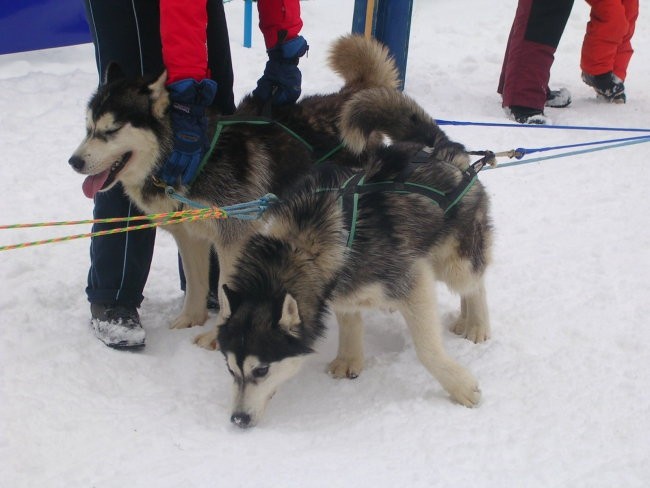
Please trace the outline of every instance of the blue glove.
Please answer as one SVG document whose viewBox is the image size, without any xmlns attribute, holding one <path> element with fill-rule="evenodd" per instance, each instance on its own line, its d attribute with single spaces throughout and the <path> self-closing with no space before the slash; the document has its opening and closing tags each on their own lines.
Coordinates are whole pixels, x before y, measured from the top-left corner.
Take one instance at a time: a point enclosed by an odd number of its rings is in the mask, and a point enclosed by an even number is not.
<svg viewBox="0 0 650 488">
<path fill-rule="evenodd" d="M 159 176 L 169 185 L 175 185 L 179 183 L 187 185 L 192 182 L 199 168 L 203 156 L 207 150 L 209 143 L 207 135 L 207 118 L 205 114 L 205 108 L 212 103 L 217 91 L 217 83 L 210 79 L 205 79 L 199 82 L 189 78 L 171 83 L 168 87 L 171 105 L 170 111 L 173 135 L 173 150 L 170 156 L 161 169 Z"/>
<path fill-rule="evenodd" d="M 291 40 L 277 45 L 267 51 L 269 59 L 266 64 L 263 76 L 257 81 L 257 87 L 253 92 L 254 97 L 264 102 L 269 101 L 274 105 L 292 104 L 299 98 L 301 91 L 301 73 L 298 67 L 299 58 L 307 52 L 309 47 L 306 41 L 301 35 Z"/>
</svg>

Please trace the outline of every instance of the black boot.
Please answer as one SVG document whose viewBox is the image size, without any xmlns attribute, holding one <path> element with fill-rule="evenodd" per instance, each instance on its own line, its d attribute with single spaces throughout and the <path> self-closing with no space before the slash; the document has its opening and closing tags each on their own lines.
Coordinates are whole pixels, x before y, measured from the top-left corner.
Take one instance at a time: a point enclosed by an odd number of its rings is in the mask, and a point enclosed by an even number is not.
<svg viewBox="0 0 650 488">
<path fill-rule="evenodd" d="M 622 80 L 611 72 L 609 72 L 599 75 L 591 75 L 585 72 L 582 72 L 582 80 L 596 91 L 598 98 L 599 98 L 611 103 L 625 103 L 626 101 L 625 88 Z"/>
<path fill-rule="evenodd" d="M 141 324 L 138 312 L 136 307 L 130 307 L 122 305 L 111 305 L 91 303 L 91 325 L 96 337 L 110 347 L 121 349 L 142 348 L 145 344 L 145 332 Z"/>
</svg>

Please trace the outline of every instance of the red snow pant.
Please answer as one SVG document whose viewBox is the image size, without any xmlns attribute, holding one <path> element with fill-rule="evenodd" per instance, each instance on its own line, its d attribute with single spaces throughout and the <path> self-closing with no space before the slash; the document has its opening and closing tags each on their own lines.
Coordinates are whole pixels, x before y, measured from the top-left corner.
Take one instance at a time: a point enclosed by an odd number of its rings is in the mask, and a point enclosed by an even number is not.
<svg viewBox="0 0 650 488">
<path fill-rule="evenodd" d="M 638 16 L 639 0 L 586 0 L 591 7 L 590 19 L 587 26 L 582 48 L 580 66 L 583 72 L 593 75 L 598 75 L 613 71 L 614 74 L 622 80 L 626 79 L 627 68 L 633 52 L 631 41 L 635 28 L 635 24 Z"/>
<path fill-rule="evenodd" d="M 551 67 L 554 60 L 554 54 L 558 45 L 573 5 L 573 0 L 519 0 L 518 6 L 508 40 L 497 92 L 501 94 L 504 107 L 521 106 L 542 110 L 545 104 Z"/>
</svg>

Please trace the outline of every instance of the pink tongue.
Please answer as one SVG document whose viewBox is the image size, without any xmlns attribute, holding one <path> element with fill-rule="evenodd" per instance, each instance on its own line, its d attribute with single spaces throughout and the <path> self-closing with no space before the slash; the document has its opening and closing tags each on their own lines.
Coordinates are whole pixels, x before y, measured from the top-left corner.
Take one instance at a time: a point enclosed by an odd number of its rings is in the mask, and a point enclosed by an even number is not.
<svg viewBox="0 0 650 488">
<path fill-rule="evenodd" d="M 90 198 L 94 198 L 96 193 L 101 190 L 107 179 L 109 175 L 110 171 L 108 170 L 96 175 L 88 176 L 84 181 L 82 187 L 84 193 L 86 197 Z"/>
</svg>

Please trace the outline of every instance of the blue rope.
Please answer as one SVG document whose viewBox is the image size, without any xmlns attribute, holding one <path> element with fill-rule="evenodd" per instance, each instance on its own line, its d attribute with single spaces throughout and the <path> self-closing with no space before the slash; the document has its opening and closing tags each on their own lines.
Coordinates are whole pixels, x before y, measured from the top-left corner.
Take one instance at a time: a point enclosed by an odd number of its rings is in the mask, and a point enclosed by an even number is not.
<svg viewBox="0 0 650 488">
<path fill-rule="evenodd" d="M 274 194 L 270 193 L 258 199 L 252 201 L 236 204 L 230 206 L 218 207 L 225 213 L 228 218 L 233 217 L 242 220 L 255 220 L 260 218 L 262 214 L 266 211 L 271 204 L 277 202 L 278 198 Z M 199 209 L 207 209 L 212 207 L 207 207 L 189 199 L 179 194 L 171 187 L 167 186 L 165 191 L 168 196 L 189 206 Z"/>
<path fill-rule="evenodd" d="M 499 123 L 476 122 L 462 121 L 453 121 L 438 119 L 435 120 L 438 125 L 476 126 L 507 127 L 542 129 L 584 130 L 603 131 L 643 132 L 644 133 L 650 133 L 650 129 L 636 128 L 605 127 L 589 126 L 548 125 L 538 124 Z"/>
<path fill-rule="evenodd" d="M 589 150 L 577 151 L 565 153 L 549 157 L 538 158 L 531 160 L 527 160 L 520 163 L 515 162 L 500 164 L 499 167 L 521 164 L 538 161 L 545 159 L 551 159 L 601 150 L 609 148 L 621 147 L 625 145 L 646 142 L 650 139 L 650 129 L 610 127 L 583 126 L 519 124 L 511 123 L 497 123 L 442 120 L 436 120 L 437 125 L 478 126 L 550 129 L 577 130 L 612 131 L 641 132 L 648 133 L 649 135 L 639 136 L 617 139 L 613 139 L 566 145 L 558 146 L 551 146 L 536 148 L 521 148 L 496 154 L 500 156 L 506 155 L 521 160 L 525 155 L 540 152 L 586 146 L 605 144 L 611 145 Z M 610 144 L 612 143 L 622 143 L 620 144 Z"/>
<path fill-rule="evenodd" d="M 637 136 L 625 138 L 607 140 L 573 144 L 558 146 L 551 146 L 536 148 L 519 148 L 515 149 L 515 158 L 520 159 L 525 155 L 540 152 L 586 146 L 614 143 L 633 141 L 645 142 L 650 139 L 650 135 L 645 136 Z"/>
<path fill-rule="evenodd" d="M 537 162 L 549 159 L 553 159 L 566 157 L 594 152 L 612 148 L 623 147 L 629 145 L 639 144 L 650 141 L 650 136 L 637 138 L 631 138 L 634 140 L 630 140 L 616 144 L 612 144 L 604 146 L 576 151 L 572 151 L 548 156 L 534 158 L 526 160 L 517 161 L 502 163 L 497 164 L 499 165 L 492 167 L 488 166 L 484 169 L 492 169 L 520 165 Z"/>
</svg>

